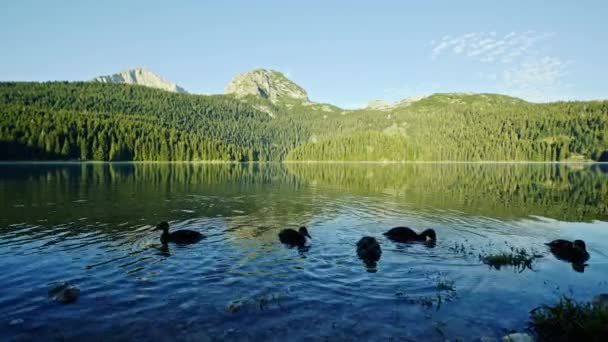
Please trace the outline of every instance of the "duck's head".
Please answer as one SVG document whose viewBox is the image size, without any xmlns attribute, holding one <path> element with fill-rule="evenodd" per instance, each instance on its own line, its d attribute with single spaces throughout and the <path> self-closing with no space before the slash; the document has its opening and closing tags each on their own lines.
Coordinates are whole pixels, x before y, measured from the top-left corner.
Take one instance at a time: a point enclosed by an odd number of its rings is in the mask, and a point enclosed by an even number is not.
<svg viewBox="0 0 608 342">
<path fill-rule="evenodd" d="M 420 235 L 425 236 L 428 241 L 436 241 L 436 234 L 434 230 L 432 229 L 427 229 L 420 234 Z"/>
<path fill-rule="evenodd" d="M 165 221 L 162 221 L 156 226 L 154 230 L 162 230 L 164 232 L 168 232 L 169 228 L 169 224 Z"/>
<path fill-rule="evenodd" d="M 307 228 L 303 226 L 299 228 L 299 231 L 300 235 L 305 236 L 309 238 L 312 238 L 308 232 Z"/>
<path fill-rule="evenodd" d="M 575 249 L 579 250 L 582 252 L 586 252 L 586 245 L 584 241 L 582 240 L 575 240 L 573 243 Z"/>
</svg>

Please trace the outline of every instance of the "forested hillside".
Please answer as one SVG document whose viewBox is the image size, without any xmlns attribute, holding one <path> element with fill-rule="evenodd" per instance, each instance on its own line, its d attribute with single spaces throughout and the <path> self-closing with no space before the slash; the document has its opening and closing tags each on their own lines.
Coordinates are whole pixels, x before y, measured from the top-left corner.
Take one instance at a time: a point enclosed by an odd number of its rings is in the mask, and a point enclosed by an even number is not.
<svg viewBox="0 0 608 342">
<path fill-rule="evenodd" d="M 0 83 L 0 160 L 149 160 L 266 161 L 270 160 L 399 161 L 470 160 L 513 160 L 556 161 L 572 159 L 608 160 L 608 101 L 534 104 L 506 96 L 489 94 L 436 94 L 417 101 L 404 103 L 388 110 L 345 110 L 331 105 L 314 103 L 302 98 L 267 98 L 250 95 L 218 95 L 208 96 L 173 93 L 134 85 L 86 82 L 16 83 Z"/>
<path fill-rule="evenodd" d="M 358 132 L 334 137 L 315 143 L 309 143 L 292 150 L 287 158 L 293 160 L 413 160 L 424 161 L 431 160 L 476 160 L 559 161 L 569 159 L 608 160 L 608 101 L 580 102 L 564 102 L 544 104 L 534 104 L 504 96 L 487 94 L 468 95 L 456 94 L 436 94 L 404 107 L 399 107 L 370 119 L 368 132 L 364 135 Z M 354 141 L 359 141 L 363 146 L 357 146 Z"/>
<path fill-rule="evenodd" d="M 275 119 L 230 96 L 208 96 L 177 94 L 145 87 L 119 84 L 83 83 L 55 83 L 0 83 L 0 129 L 1 159 L 31 159 L 126 160 L 205 160 L 238 161 L 278 159 L 297 144 L 300 128 L 295 123 L 286 124 L 283 119 Z"/>
</svg>

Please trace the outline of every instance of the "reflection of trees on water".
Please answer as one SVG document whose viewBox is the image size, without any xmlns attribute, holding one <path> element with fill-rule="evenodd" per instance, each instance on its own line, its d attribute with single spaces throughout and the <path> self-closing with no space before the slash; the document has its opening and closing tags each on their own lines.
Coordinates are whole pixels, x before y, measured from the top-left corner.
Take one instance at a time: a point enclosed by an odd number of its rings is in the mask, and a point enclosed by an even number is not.
<svg viewBox="0 0 608 342">
<path fill-rule="evenodd" d="M 22 222 L 47 226 L 71 223 L 83 231 L 101 228 L 105 231 L 123 232 L 125 226 L 151 225 L 163 220 L 178 221 L 196 218 L 216 218 L 231 226 L 245 228 L 240 231 L 246 235 L 259 235 L 269 227 L 281 227 L 289 223 L 285 220 L 293 214 L 306 212 L 310 205 L 296 199 L 306 184 L 279 164 L 225 164 L 161 163 L 108 163 L 65 164 L 16 164 L 0 166 L 0 186 L 5 200 L 0 203 L 0 224 L 5 225 Z"/>
<path fill-rule="evenodd" d="M 146 164 L 76 164 L 17 164 L 0 166 L 0 188 L 3 198 L 0 207 L 2 226 L 19 222 L 48 225 L 79 221 L 108 223 L 103 229 L 120 231 L 125 223 L 129 226 L 151 224 L 161 220 L 181 220 L 205 217 L 220 217 L 230 226 L 250 227 L 242 230 L 245 235 L 271 237 L 268 228 L 303 224 L 318 214 L 337 209 L 332 203 L 340 201 L 345 205 L 354 198 L 365 197 L 365 201 L 385 203 L 387 207 L 404 205 L 409 210 L 435 208 L 461 211 L 467 214 L 503 218 L 514 218 L 537 215 L 563 220 L 584 221 L 608 217 L 608 171 L 606 166 L 594 165 L 571 166 L 552 164 L 258 164 Z"/>
<path fill-rule="evenodd" d="M 535 215 L 570 221 L 586 221 L 596 219 L 606 219 L 608 215 L 608 165 L 520 164 L 320 164 L 286 164 L 288 170 L 310 183 L 344 189 L 344 191 L 362 195 L 381 194 L 401 199 L 411 207 L 430 207 L 462 211 L 467 214 L 506 218 L 514 218 Z"/>
</svg>

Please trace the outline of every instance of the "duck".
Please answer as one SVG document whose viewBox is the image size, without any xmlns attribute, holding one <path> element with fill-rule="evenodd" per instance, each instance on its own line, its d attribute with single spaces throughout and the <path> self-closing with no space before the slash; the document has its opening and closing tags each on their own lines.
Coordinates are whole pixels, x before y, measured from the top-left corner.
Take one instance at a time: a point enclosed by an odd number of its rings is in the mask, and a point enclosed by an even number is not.
<svg viewBox="0 0 608 342">
<path fill-rule="evenodd" d="M 586 243 L 582 240 L 576 240 L 572 241 L 557 239 L 545 244 L 550 248 L 551 253 L 558 259 L 576 264 L 581 264 L 589 259 L 589 255 L 586 249 Z"/>
<path fill-rule="evenodd" d="M 364 236 L 358 241 L 356 245 L 357 249 L 357 254 L 361 260 L 367 263 L 376 263 L 380 258 L 382 253 L 380 245 L 377 240 L 373 237 L 368 236 Z"/>
<path fill-rule="evenodd" d="M 419 234 L 410 228 L 406 227 L 395 227 L 384 233 L 385 236 L 391 240 L 397 242 L 425 242 L 433 245 L 436 241 L 436 232 L 432 229 L 427 229 Z"/>
<path fill-rule="evenodd" d="M 282 243 L 293 247 L 294 246 L 303 247 L 306 243 L 306 237 L 311 238 L 306 227 L 301 226 L 298 231 L 291 229 L 284 229 L 280 231 L 278 235 L 279 239 Z"/>
<path fill-rule="evenodd" d="M 203 239 L 204 235 L 196 231 L 190 230 L 180 230 L 169 233 L 169 224 L 165 221 L 158 224 L 154 230 L 162 230 L 163 232 L 160 238 L 162 244 L 166 244 L 170 242 L 178 244 L 191 244 L 196 243 Z"/>
</svg>

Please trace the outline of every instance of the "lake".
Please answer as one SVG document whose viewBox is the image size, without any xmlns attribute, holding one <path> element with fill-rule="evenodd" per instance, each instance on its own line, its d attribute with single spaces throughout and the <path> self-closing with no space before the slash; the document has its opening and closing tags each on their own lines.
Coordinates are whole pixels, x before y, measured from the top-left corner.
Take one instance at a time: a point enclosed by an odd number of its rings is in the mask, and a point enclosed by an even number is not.
<svg viewBox="0 0 608 342">
<path fill-rule="evenodd" d="M 525 331 L 532 308 L 556 302 L 563 294 L 585 302 L 600 292 L 608 292 L 608 164 L 397 164 L 130 164 L 28 163 L 0 164 L 0 340 L 48 339 L 149 340 L 294 340 L 333 339 L 474 340 L 484 336 L 497 338 L 512 330 Z M 552 256 L 543 243 L 559 238 L 585 240 L 591 257 L 583 273 Z M 531 269 L 492 268 L 479 261 L 479 255 L 505 251 L 521 247 L 543 256 L 535 260 Z M 390 228 L 401 224 L 419 231 L 433 227 L 438 237 L 436 247 L 393 243 L 381 235 Z M 167 220 L 173 229 L 192 229 L 207 235 L 198 245 L 162 247 L 155 224 Z M 375 269 L 368 269 L 357 256 L 354 244 L 364 235 L 378 237 L 383 253 Z M 282 228 L 295 228 L 306 225 L 312 237 L 307 249 L 290 249 L 280 244 L 276 235 Z M 47 293 L 51 285 L 66 280 L 80 287 L 81 297 L 73 304 L 61 304 L 50 300 Z"/>
</svg>

